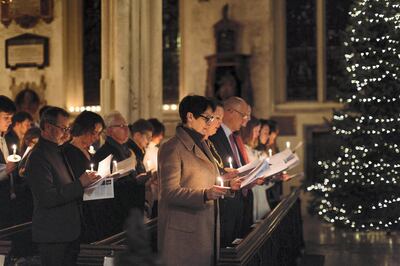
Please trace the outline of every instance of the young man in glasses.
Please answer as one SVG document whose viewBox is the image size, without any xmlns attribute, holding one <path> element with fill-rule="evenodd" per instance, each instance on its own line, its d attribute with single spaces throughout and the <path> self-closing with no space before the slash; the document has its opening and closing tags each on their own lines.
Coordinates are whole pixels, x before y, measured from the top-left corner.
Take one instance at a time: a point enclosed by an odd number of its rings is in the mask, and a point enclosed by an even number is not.
<svg viewBox="0 0 400 266">
<path fill-rule="evenodd" d="M 81 231 L 80 204 L 85 188 L 100 178 L 94 173 L 84 173 L 80 177 L 74 176 L 69 165 L 66 162 L 61 146 L 66 139 L 65 135 L 69 134 L 69 114 L 63 109 L 56 107 L 51 107 L 43 115 L 40 122 L 41 136 L 38 142 L 33 149 L 26 167 L 25 175 L 31 189 L 34 201 L 34 211 L 32 221 L 32 229 L 33 241 L 37 243 L 41 259 L 42 265 L 76 265 L 80 244 L 79 239 Z"/>
</svg>

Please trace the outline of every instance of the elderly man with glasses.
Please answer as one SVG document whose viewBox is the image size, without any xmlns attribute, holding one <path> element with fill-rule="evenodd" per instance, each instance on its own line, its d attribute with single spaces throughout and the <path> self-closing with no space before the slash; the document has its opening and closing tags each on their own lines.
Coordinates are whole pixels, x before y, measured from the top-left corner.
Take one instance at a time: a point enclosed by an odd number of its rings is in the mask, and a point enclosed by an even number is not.
<svg viewBox="0 0 400 266">
<path fill-rule="evenodd" d="M 138 208 L 142 213 L 144 210 L 144 193 L 142 197 L 140 193 L 135 193 L 142 190 L 142 184 L 141 175 L 138 175 L 136 171 L 135 171 L 128 175 L 114 181 L 114 193 L 115 197 L 112 201 L 107 203 L 114 205 L 111 208 L 109 205 L 105 211 L 109 213 L 106 220 L 102 221 L 103 225 L 104 233 L 112 234 L 120 232 L 123 230 L 123 226 L 131 208 Z M 129 138 L 129 126 L 125 119 L 119 111 L 113 111 L 105 116 L 104 120 L 106 127 L 106 137 L 104 145 L 96 152 L 93 159 L 97 164 L 109 155 L 113 155 L 113 161 L 120 162 L 132 156 L 135 156 L 131 149 L 128 147 L 127 142 Z M 111 164 L 109 168 L 113 168 Z"/>
<path fill-rule="evenodd" d="M 66 139 L 65 135 L 69 134 L 69 114 L 63 109 L 56 107 L 51 107 L 44 113 L 40 122 L 41 136 L 38 142 L 35 146 L 29 158 L 26 168 L 26 178 L 31 189 L 34 201 L 34 211 L 32 221 L 32 227 L 33 241 L 37 243 L 41 259 L 42 265 L 76 265 L 77 257 L 79 253 L 80 244 L 79 239 L 81 232 L 81 227 L 80 204 L 85 188 L 100 178 L 94 173 L 84 173 L 80 176 L 75 176 L 71 170 L 71 168 L 66 161 L 63 151 L 60 147 Z"/>
</svg>

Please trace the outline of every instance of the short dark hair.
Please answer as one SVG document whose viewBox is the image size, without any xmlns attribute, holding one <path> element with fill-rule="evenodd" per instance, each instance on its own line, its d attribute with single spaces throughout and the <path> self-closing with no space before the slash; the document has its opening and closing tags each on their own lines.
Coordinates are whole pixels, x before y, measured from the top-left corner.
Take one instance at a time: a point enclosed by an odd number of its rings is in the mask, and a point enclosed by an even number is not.
<svg viewBox="0 0 400 266">
<path fill-rule="evenodd" d="M 39 109 L 39 119 L 40 119 L 43 113 L 48 109 L 54 106 L 46 105 L 45 105 L 43 106 Z"/>
<path fill-rule="evenodd" d="M 105 124 L 103 119 L 99 114 L 89 111 L 84 111 L 78 115 L 75 119 L 72 125 L 71 131 L 71 135 L 74 137 L 81 136 L 87 133 L 92 132 L 95 130 L 95 126 L 100 123 L 103 129 L 105 128 Z"/>
<path fill-rule="evenodd" d="M 31 98 L 30 99 L 30 103 L 38 104 L 38 105 L 40 104 L 40 100 L 38 95 L 34 90 L 27 88 L 22 90 L 16 95 L 15 102 L 16 106 L 19 107 L 22 105 L 25 100 L 25 98 L 28 94 Z"/>
<path fill-rule="evenodd" d="M 68 117 L 70 116 L 68 112 L 65 110 L 61 108 L 57 107 L 50 107 L 43 113 L 41 118 L 40 121 L 40 129 L 44 130 L 45 128 L 45 124 L 48 123 L 54 125 L 58 124 L 57 123 L 58 116 Z"/>
<path fill-rule="evenodd" d="M 3 95 L 0 95 L 0 112 L 11 113 L 15 113 L 16 111 L 16 107 L 13 101 L 9 98 Z"/>
<path fill-rule="evenodd" d="M 20 111 L 15 114 L 14 115 L 12 118 L 12 122 L 11 126 L 13 127 L 17 124 L 15 123 L 21 123 L 25 121 L 26 120 L 28 120 L 32 122 L 33 120 L 32 116 L 28 113 L 24 111 Z"/>
<path fill-rule="evenodd" d="M 188 112 L 191 112 L 196 119 L 200 117 L 200 116 L 206 109 L 210 107 L 213 111 L 215 111 L 215 107 L 210 99 L 207 98 L 203 96 L 195 95 L 188 95 L 182 99 L 179 105 L 179 113 L 182 123 L 185 124 L 187 123 L 187 117 L 186 117 Z"/>
<path fill-rule="evenodd" d="M 148 121 L 144 119 L 138 119 L 138 120 L 133 123 L 134 124 L 129 125 L 129 128 L 132 135 L 138 132 L 142 134 L 143 134 L 148 131 L 153 132 L 153 128 L 152 124 Z"/>
<path fill-rule="evenodd" d="M 278 125 L 277 121 L 271 119 L 267 119 L 269 120 L 266 120 L 266 124 L 270 127 L 269 128 L 270 133 L 275 132 L 278 130 Z"/>
<path fill-rule="evenodd" d="M 28 145 L 33 139 L 38 138 L 40 137 L 41 133 L 41 132 L 40 128 L 36 127 L 33 127 L 29 129 L 28 130 L 25 134 L 23 138 L 22 146 L 21 151 L 25 151 Z"/>
<path fill-rule="evenodd" d="M 165 127 L 158 119 L 154 118 L 151 118 L 147 120 L 153 126 L 153 130 L 152 133 L 153 137 L 155 137 L 160 136 L 165 134 Z"/>
<path fill-rule="evenodd" d="M 210 97 L 208 99 L 211 101 L 214 107 L 213 106 L 214 111 L 217 107 L 221 107 L 224 108 L 224 106 L 223 102 L 218 99 Z"/>
</svg>

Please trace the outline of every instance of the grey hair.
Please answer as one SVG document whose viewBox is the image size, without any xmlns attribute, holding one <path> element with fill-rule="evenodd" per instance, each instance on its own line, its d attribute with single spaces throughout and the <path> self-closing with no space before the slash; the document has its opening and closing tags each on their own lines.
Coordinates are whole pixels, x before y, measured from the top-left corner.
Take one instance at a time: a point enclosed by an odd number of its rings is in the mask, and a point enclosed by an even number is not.
<svg viewBox="0 0 400 266">
<path fill-rule="evenodd" d="M 118 111 L 116 110 L 114 110 L 112 111 L 106 115 L 105 114 L 104 121 L 107 128 L 113 125 L 114 121 L 118 118 L 123 118 L 122 114 Z"/>
</svg>

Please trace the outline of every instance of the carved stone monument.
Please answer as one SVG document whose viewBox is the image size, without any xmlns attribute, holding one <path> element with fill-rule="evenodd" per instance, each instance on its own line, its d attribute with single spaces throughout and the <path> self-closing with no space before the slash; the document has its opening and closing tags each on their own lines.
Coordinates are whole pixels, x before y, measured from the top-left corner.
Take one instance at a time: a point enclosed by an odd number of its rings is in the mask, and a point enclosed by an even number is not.
<svg viewBox="0 0 400 266">
<path fill-rule="evenodd" d="M 238 40 L 239 32 L 241 27 L 240 24 L 228 18 L 228 5 L 225 5 L 222 10 L 222 19 L 214 25 L 214 34 L 216 42 L 216 54 L 205 56 L 208 64 L 206 90 L 206 96 L 213 97 L 223 100 L 232 96 L 238 96 L 243 98 L 251 105 L 253 101 L 249 65 L 250 55 L 241 54 L 238 50 Z"/>
</svg>

